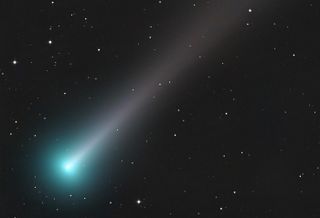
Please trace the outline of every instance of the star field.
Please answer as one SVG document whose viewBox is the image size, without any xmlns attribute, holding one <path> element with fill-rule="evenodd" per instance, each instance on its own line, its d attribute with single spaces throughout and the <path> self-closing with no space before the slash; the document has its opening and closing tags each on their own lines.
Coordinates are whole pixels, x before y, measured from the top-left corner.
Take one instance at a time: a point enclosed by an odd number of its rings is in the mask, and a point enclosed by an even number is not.
<svg viewBox="0 0 320 218">
<path fill-rule="evenodd" d="M 53 217 L 83 218 L 128 217 L 319 217 L 320 148 L 319 53 L 319 25 L 320 7 L 318 1 L 259 1 L 168 0 L 130 1 L 99 0 L 85 1 L 32 1 L 6 0 L 0 2 L 1 22 L 0 46 L 0 113 L 0 217 L 16 218 Z M 140 106 L 127 116 L 120 125 L 114 125 L 110 134 L 98 143 L 100 147 L 86 157 L 76 166 L 70 160 L 74 150 L 81 150 L 82 143 L 101 127 L 95 123 L 113 123 L 114 114 L 125 109 L 117 106 L 139 99 L 141 93 L 145 95 Z M 227 1 L 241 16 L 222 12 L 211 20 Z M 146 78 L 154 78 L 148 83 Z"/>
</svg>

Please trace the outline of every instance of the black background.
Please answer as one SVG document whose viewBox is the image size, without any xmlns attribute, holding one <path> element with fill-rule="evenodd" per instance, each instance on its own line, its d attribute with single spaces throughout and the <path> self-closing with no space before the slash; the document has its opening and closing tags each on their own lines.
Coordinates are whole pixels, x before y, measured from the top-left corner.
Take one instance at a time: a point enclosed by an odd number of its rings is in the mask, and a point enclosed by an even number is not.
<svg viewBox="0 0 320 218">
<path fill-rule="evenodd" d="M 0 96 L 1 100 L 0 113 L 1 142 L 0 147 L 0 217 L 320 217 L 319 199 L 320 159 L 319 118 L 320 114 L 319 61 L 319 3 L 315 1 L 278 1 L 270 3 L 271 10 L 256 6 L 248 17 L 248 24 L 241 23 L 237 32 L 230 36 L 219 49 L 206 52 L 195 65 L 183 71 L 163 97 L 159 96 L 148 109 L 152 112 L 147 118 L 133 123 L 122 135 L 120 149 L 114 149 L 99 166 L 107 171 L 90 179 L 101 181 L 92 193 L 85 191 L 63 196 L 57 195 L 38 179 L 42 175 L 36 170 L 37 154 L 47 142 L 63 135 L 64 127 L 72 128 L 73 120 L 81 120 L 86 109 L 90 110 L 98 107 L 107 99 L 109 103 L 118 93 L 111 93 L 118 88 L 133 88 L 122 84 L 129 78 L 134 78 L 140 73 L 135 71 L 135 63 L 148 63 L 153 57 L 154 49 L 158 49 L 166 35 L 174 34 L 174 21 L 181 19 L 193 10 L 206 7 L 215 1 L 167 1 L 113 1 L 101 0 L 79 1 L 37 1 L 2 0 L 0 4 Z"/>
</svg>

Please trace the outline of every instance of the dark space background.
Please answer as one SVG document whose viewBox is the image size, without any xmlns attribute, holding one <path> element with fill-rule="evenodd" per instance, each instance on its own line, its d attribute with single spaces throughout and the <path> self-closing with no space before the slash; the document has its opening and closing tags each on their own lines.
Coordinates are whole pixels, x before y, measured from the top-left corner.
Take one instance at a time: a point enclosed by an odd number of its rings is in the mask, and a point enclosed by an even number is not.
<svg viewBox="0 0 320 218">
<path fill-rule="evenodd" d="M 101 170 L 109 169 L 92 179 L 101 182 L 90 191 L 85 190 L 75 193 L 57 194 L 38 178 L 42 176 L 37 170 L 38 151 L 46 146 L 45 142 L 61 137 L 65 127 L 72 128 L 73 120 L 82 120 L 83 110 L 97 108 L 117 87 L 121 87 L 126 79 L 135 77 L 134 64 L 151 60 L 165 35 L 170 36 L 175 28 L 167 28 L 175 20 L 181 19 L 196 8 L 203 8 L 215 1 L 192 0 L 178 0 L 118 1 L 114 0 L 68 1 L 41 1 L 1 0 L 0 5 L 0 157 L 0 217 L 16 218 L 75 217 L 282 217 L 320 217 L 320 125 L 319 26 L 320 10 L 319 2 L 312 0 L 278 1 L 272 2 L 273 9 L 263 14 L 265 8 L 253 7 L 248 20 L 237 32 L 223 42 L 222 48 L 205 53 L 197 63 L 180 74 L 174 85 L 166 90 L 165 97 L 154 100 L 149 118 L 132 124 L 133 132 L 127 131 L 121 140 L 120 149 L 112 149 L 105 162 L 98 164 Z M 192 79 L 183 81 L 184 75 Z"/>
</svg>

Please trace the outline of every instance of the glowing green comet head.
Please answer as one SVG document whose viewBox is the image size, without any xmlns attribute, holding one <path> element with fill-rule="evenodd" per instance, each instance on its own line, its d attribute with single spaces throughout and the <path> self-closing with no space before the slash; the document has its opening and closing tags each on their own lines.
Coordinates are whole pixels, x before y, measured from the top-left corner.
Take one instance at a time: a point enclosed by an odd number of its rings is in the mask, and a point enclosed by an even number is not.
<svg viewBox="0 0 320 218">
<path fill-rule="evenodd" d="M 84 190 L 90 190 L 95 186 L 91 185 L 97 181 L 90 179 L 94 177 L 96 170 L 96 165 L 88 164 L 86 160 L 82 159 L 76 151 L 75 153 L 73 148 L 80 144 L 78 141 L 72 142 L 69 141 L 65 142 L 64 141 L 59 144 L 55 143 L 39 153 L 39 163 L 37 160 L 34 164 L 38 172 L 37 178 L 38 180 L 39 186 L 47 187 L 47 191 L 53 195 L 62 196 L 72 193 L 83 193 Z"/>
<path fill-rule="evenodd" d="M 70 161 L 71 162 L 66 162 L 62 165 L 62 169 L 63 169 L 65 173 L 70 174 L 74 174 L 75 170 L 76 166 L 75 168 L 75 163 L 74 163 Z"/>
<path fill-rule="evenodd" d="M 70 162 L 68 162 L 64 164 L 63 167 L 64 171 L 68 173 L 72 173 L 74 170 L 74 164 Z"/>
</svg>

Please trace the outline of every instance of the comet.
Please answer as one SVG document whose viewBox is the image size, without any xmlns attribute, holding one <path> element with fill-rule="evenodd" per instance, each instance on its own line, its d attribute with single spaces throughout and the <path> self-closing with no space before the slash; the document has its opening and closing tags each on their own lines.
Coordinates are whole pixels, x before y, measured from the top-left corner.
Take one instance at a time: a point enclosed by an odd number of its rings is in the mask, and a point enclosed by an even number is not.
<svg viewBox="0 0 320 218">
<path fill-rule="evenodd" d="M 197 14 L 190 19 L 190 23 L 181 26 L 179 36 L 184 36 L 178 38 L 174 41 L 168 42 L 164 42 L 163 51 L 159 59 L 151 63 L 142 63 L 140 68 L 135 70 L 143 75 L 131 82 L 137 87 L 134 93 L 123 97 L 106 112 L 105 108 L 110 106 L 103 106 L 101 111 L 96 115 L 92 125 L 95 126 L 94 130 L 88 131 L 87 137 L 80 145 L 76 146 L 69 158 L 61 166 L 61 170 L 68 175 L 72 175 L 81 167 L 84 160 L 95 150 L 100 146 L 105 145 L 105 141 L 113 137 L 118 128 L 123 128 L 131 120 L 135 117 L 144 106 L 150 102 L 153 96 L 161 94 L 162 90 L 159 84 L 166 83 L 173 81 L 186 69 L 194 65 L 199 55 L 214 50 L 223 49 L 223 45 L 229 36 L 236 34 L 239 29 L 244 28 L 247 19 L 249 15 L 248 9 L 257 4 L 267 3 L 266 0 L 257 1 L 251 0 L 246 0 L 242 1 L 236 0 L 223 0 L 215 2 L 205 13 Z"/>
</svg>

